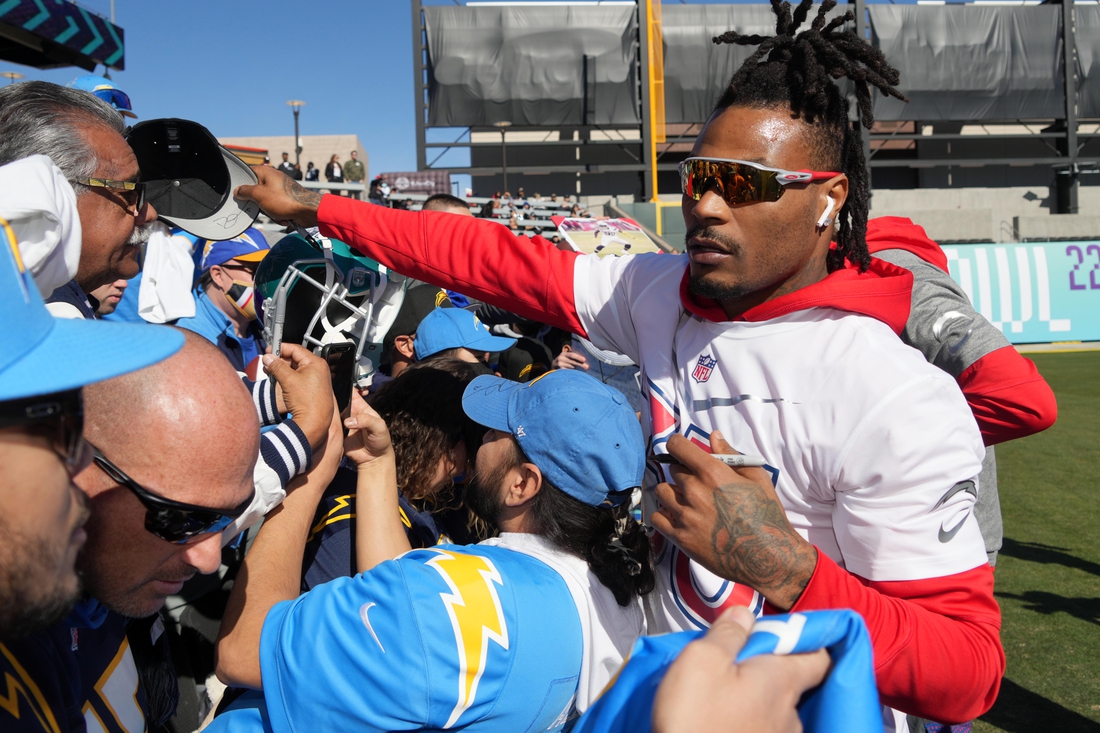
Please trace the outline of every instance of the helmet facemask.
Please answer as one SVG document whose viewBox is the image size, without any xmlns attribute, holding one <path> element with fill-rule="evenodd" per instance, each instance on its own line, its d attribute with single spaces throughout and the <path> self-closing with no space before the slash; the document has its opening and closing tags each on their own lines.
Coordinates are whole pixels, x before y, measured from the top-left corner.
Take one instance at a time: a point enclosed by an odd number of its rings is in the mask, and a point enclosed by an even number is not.
<svg viewBox="0 0 1100 733">
<path fill-rule="evenodd" d="M 400 309 L 407 283 L 405 277 L 379 266 L 378 273 L 365 267 L 355 267 L 345 272 L 333 261 L 331 246 L 327 239 L 321 239 L 322 249 L 317 258 L 299 260 L 287 267 L 271 297 L 262 301 L 264 336 L 269 344 L 298 343 L 318 354 L 326 344 L 353 343 L 356 347 L 356 386 L 360 389 L 368 388 L 378 367 L 382 349 L 382 340 Z"/>
</svg>

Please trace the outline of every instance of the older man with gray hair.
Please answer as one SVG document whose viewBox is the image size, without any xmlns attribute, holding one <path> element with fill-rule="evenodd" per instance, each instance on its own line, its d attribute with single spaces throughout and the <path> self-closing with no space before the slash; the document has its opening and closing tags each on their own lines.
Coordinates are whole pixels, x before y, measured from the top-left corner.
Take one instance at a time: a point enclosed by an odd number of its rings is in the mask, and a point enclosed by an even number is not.
<svg viewBox="0 0 1100 733">
<path fill-rule="evenodd" d="M 123 135 L 125 128 L 122 116 L 112 107 L 89 93 L 42 81 L 31 81 L 0 88 L 0 166 L 38 153 L 50 157 L 77 192 L 77 206 L 83 233 L 82 249 L 76 278 L 47 296 L 52 313 L 68 317 L 95 318 L 95 308 L 86 294 L 117 279 L 130 279 L 139 272 L 139 248 L 149 238 L 149 224 L 157 218 L 154 208 L 145 202 L 138 161 Z"/>
</svg>

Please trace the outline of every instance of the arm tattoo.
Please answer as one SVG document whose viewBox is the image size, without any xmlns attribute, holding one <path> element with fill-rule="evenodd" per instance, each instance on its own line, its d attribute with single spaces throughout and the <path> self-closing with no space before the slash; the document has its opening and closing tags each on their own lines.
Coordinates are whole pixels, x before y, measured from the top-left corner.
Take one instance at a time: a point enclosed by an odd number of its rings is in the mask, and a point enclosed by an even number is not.
<svg viewBox="0 0 1100 733">
<path fill-rule="evenodd" d="M 297 203 L 315 210 L 318 208 L 322 198 L 322 194 L 304 188 L 288 177 L 283 182 L 285 192 L 293 200 Z"/>
<path fill-rule="evenodd" d="M 773 603 L 788 597 L 792 606 L 808 583 L 816 563 L 816 552 L 792 529 L 779 503 L 760 492 L 746 491 L 745 484 L 727 484 L 718 487 L 714 494 L 716 516 L 711 538 L 711 546 L 720 576 L 748 585 L 764 594 Z"/>
</svg>

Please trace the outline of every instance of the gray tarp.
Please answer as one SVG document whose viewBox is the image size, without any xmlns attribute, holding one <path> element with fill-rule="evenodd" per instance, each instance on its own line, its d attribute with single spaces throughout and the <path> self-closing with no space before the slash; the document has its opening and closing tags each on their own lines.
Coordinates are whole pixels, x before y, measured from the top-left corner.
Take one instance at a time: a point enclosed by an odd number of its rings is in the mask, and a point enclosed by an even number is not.
<svg viewBox="0 0 1100 733">
<path fill-rule="evenodd" d="M 869 5 L 873 41 L 901 73 L 900 90 L 910 98 L 910 104 L 876 94 L 875 117 L 881 120 L 998 120 L 1064 117 L 1062 73 L 1061 8 L 1053 5 L 1011 7 Z"/>
<path fill-rule="evenodd" d="M 627 6 L 565 7 L 476 7 L 434 6 L 425 8 L 431 73 L 429 80 L 429 124 L 433 126 L 481 126 L 504 120 L 519 126 L 639 124 L 635 9 Z M 902 73 L 900 89 L 912 99 L 909 105 L 876 94 L 875 113 L 878 120 L 989 120 L 1058 118 L 1065 115 L 1062 89 L 1061 12 L 1059 6 L 956 6 L 870 5 L 872 39 Z M 663 5 L 666 119 L 670 123 L 704 122 L 727 81 L 754 48 L 712 44 L 711 38 L 729 29 L 771 35 L 775 20 L 768 5 L 672 5 Z M 1092 64 L 1100 65 L 1100 8 L 1076 5 L 1081 72 L 1081 117 L 1100 117 L 1100 68 L 1092 75 Z"/>
<path fill-rule="evenodd" d="M 1100 118 L 1100 6 L 1077 3 L 1074 9 L 1076 16 L 1075 33 L 1079 67 L 1078 92 L 1078 108 L 1077 113 L 1080 118 Z"/>
<path fill-rule="evenodd" d="M 521 126 L 638 124 L 635 8 L 623 6 L 571 7 L 467 7 L 437 6 L 424 8 L 431 70 L 429 81 L 429 126 L 489 125 L 503 120 Z"/>
<path fill-rule="evenodd" d="M 699 123 L 707 120 L 715 103 L 736 70 L 756 50 L 756 46 L 715 45 L 711 39 L 729 30 L 750 34 L 773 35 L 775 31 L 775 17 L 770 5 L 673 5 L 666 2 L 662 7 L 662 21 L 664 44 L 666 123 Z M 843 4 L 830 13 L 830 17 L 846 12 L 849 8 Z"/>
</svg>

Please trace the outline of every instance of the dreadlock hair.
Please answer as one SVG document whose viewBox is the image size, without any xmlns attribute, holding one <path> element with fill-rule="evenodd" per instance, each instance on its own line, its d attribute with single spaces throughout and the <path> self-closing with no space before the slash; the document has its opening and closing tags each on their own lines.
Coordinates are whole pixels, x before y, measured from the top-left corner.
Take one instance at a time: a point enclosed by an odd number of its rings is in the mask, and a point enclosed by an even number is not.
<svg viewBox="0 0 1100 733">
<path fill-rule="evenodd" d="M 787 0 L 770 0 L 776 20 L 776 36 L 745 35 L 732 30 L 712 39 L 715 44 L 758 45 L 757 49 L 736 72 L 715 107 L 714 113 L 732 106 L 769 109 L 786 107 L 809 125 L 813 155 L 811 163 L 816 169 L 842 171 L 849 179 L 849 196 L 837 216 L 836 248 L 828 253 L 827 265 L 829 272 L 842 268 L 846 259 L 865 271 L 870 262 L 865 240 L 869 203 L 869 182 L 859 126 L 849 122 L 849 103 L 833 80 L 845 77 L 854 82 L 861 124 L 869 130 L 874 122 L 869 83 L 886 95 L 909 102 L 895 87 L 900 73 L 889 65 L 883 53 L 843 25 L 855 19 L 851 10 L 828 21 L 827 15 L 837 4 L 837 0 L 824 0 L 809 27 L 797 33 L 813 7 L 813 0 L 801 0 L 795 10 Z"/>
</svg>

